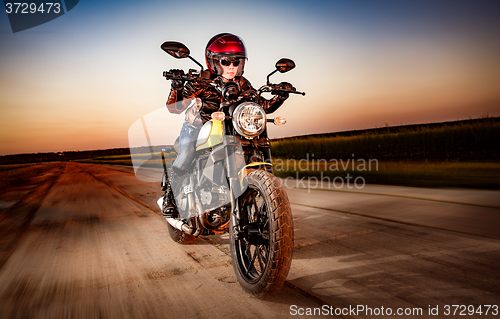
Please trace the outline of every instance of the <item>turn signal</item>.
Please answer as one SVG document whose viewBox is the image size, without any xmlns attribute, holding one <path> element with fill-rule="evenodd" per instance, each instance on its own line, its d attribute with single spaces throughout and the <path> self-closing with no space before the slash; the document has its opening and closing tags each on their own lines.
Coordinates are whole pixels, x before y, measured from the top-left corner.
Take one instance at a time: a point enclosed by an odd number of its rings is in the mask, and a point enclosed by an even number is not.
<svg viewBox="0 0 500 319">
<path fill-rule="evenodd" d="M 218 121 L 223 121 L 225 119 L 225 115 L 224 112 L 215 112 L 211 114 L 211 118 Z"/>
<path fill-rule="evenodd" d="M 286 124 L 286 119 L 282 117 L 279 117 L 279 116 L 274 119 L 274 124 L 278 126 Z"/>
</svg>

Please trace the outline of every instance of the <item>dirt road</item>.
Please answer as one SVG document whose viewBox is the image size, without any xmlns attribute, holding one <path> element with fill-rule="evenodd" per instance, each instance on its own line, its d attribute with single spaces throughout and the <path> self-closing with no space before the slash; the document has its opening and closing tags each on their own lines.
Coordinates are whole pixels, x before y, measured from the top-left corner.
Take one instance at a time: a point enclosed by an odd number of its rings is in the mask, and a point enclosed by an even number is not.
<svg viewBox="0 0 500 319">
<path fill-rule="evenodd" d="M 296 242 L 291 271 L 283 290 L 270 300 L 258 300 L 245 293 L 236 281 L 227 251 L 227 235 L 199 239 L 192 245 L 183 246 L 172 243 L 164 221 L 159 215 L 155 200 L 161 195 L 157 184 L 139 182 L 130 168 L 68 162 L 33 166 L 2 174 L 4 183 L 0 197 L 0 267 L 0 317 L 13 318 L 256 318 L 266 317 L 289 318 L 321 307 L 322 314 L 335 315 L 335 308 L 342 317 L 366 317 L 366 308 L 390 310 L 394 316 L 399 309 L 426 317 L 430 308 L 438 308 L 439 317 L 452 318 L 446 312 L 446 305 L 461 305 L 477 307 L 484 305 L 500 305 L 500 239 L 486 234 L 467 234 L 460 230 L 396 220 L 411 206 L 411 211 L 418 211 L 418 204 L 443 212 L 444 206 L 434 207 L 431 201 L 363 194 L 289 189 L 288 193 L 293 206 Z M 462 211 L 473 211 L 480 206 L 434 202 L 438 205 L 458 205 Z M 490 206 L 487 217 L 494 221 L 500 209 Z M 367 215 L 388 214 L 392 212 L 395 218 Z M 481 316 L 476 312 L 470 317 L 485 317 L 484 308 Z M 365 312 L 352 312 L 362 307 Z M 490 306 L 489 315 L 495 312 Z"/>
</svg>

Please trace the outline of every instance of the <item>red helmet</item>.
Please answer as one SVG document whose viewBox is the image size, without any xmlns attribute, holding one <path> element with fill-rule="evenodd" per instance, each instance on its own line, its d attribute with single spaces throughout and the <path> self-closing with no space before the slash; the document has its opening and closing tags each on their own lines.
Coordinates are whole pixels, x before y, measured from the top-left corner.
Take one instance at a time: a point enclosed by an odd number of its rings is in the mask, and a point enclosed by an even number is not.
<svg viewBox="0 0 500 319">
<path fill-rule="evenodd" d="M 210 39 L 206 47 L 205 55 L 207 64 L 210 71 L 215 74 L 222 75 L 222 68 L 219 62 L 222 59 L 241 59 L 235 76 L 242 76 L 245 62 L 247 56 L 245 46 L 242 39 L 235 35 L 228 33 L 221 33 Z"/>
</svg>

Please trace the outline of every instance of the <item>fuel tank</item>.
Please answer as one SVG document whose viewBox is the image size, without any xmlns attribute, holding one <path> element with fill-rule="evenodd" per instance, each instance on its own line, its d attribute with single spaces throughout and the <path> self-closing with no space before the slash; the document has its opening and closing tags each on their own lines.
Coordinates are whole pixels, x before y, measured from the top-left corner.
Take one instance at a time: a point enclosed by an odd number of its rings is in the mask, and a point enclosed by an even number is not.
<svg viewBox="0 0 500 319">
<path fill-rule="evenodd" d="M 223 142 L 223 125 L 222 121 L 218 121 L 213 119 L 206 122 L 201 129 L 198 135 L 196 146 L 196 151 L 201 150 L 213 147 Z"/>
</svg>

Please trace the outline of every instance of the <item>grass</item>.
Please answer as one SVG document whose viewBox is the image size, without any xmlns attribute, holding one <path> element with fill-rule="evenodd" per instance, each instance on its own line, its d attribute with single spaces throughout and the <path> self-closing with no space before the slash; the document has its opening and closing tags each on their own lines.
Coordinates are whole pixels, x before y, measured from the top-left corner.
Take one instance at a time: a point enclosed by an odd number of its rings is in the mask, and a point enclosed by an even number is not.
<svg viewBox="0 0 500 319">
<path fill-rule="evenodd" d="M 333 179 L 337 177 L 347 178 L 347 174 L 353 177 L 362 177 L 367 183 L 430 187 L 464 187 L 500 189 L 500 119 L 496 118 L 486 118 L 460 122 L 394 127 L 353 132 L 334 133 L 323 136 L 302 136 L 271 141 L 275 174 L 280 177 L 309 177 Z M 138 160 L 143 167 L 162 167 L 161 153 L 157 152 L 152 155 L 148 153 L 133 154 L 134 160 Z M 133 165 L 132 157 L 128 155 L 97 157 L 84 162 L 108 164 Z M 166 164 L 170 165 L 176 156 L 175 152 L 166 154 Z"/>
<path fill-rule="evenodd" d="M 352 165 L 338 164 L 334 162 L 320 163 L 318 168 L 318 163 L 310 161 L 308 167 L 304 161 L 302 167 L 290 165 L 280 165 L 279 158 L 275 163 L 275 175 L 280 177 L 309 178 L 315 178 L 333 181 L 336 177 L 340 177 L 344 182 L 348 178 L 347 174 L 352 177 L 351 182 L 358 177 L 362 177 L 366 184 L 381 184 L 426 187 L 458 187 L 492 189 L 500 189 L 500 162 L 462 162 L 440 161 L 392 161 L 384 160 L 371 163 L 371 170 L 368 163 L 364 167 L 355 161 L 354 170 Z"/>
<path fill-rule="evenodd" d="M 89 159 L 85 159 L 77 160 L 77 162 L 89 163 L 100 164 L 106 164 L 123 165 L 127 165 L 132 166 L 132 160 L 130 155 L 116 155 L 114 156 L 106 156 L 93 158 Z"/>
<path fill-rule="evenodd" d="M 365 131 L 361 133 L 349 132 L 332 136 L 306 136 L 276 140 L 271 142 L 275 166 L 275 174 L 280 177 L 298 177 L 331 178 L 340 177 L 345 180 L 348 176 L 355 177 L 361 176 L 367 183 L 430 187 L 464 187 L 500 189 L 500 120 L 496 118 L 486 118 L 478 121 L 457 122 L 435 126 L 409 126 Z"/>
<path fill-rule="evenodd" d="M 351 158 L 353 153 L 357 158 L 369 158 L 397 160 L 430 160 L 434 159 L 447 160 L 454 160 L 458 159 L 471 160 L 485 159 L 496 160 L 500 157 L 500 121 L 492 119 L 474 123 L 456 123 L 435 128 L 420 127 L 393 129 L 389 132 L 377 131 L 369 131 L 360 135 L 344 136 L 288 138 L 271 142 L 274 156 L 280 158 L 304 159 L 310 157 L 329 159 Z"/>
<path fill-rule="evenodd" d="M 150 167 L 161 167 L 162 163 L 161 152 L 156 152 L 154 153 L 139 153 L 131 155 L 118 155 L 98 157 L 90 159 L 77 160 L 81 162 L 99 164 L 104 164 L 125 165 L 132 166 L 134 161 L 138 161 L 140 162 L 145 161 L 141 166 Z M 171 152 L 166 154 L 165 155 L 165 161 L 167 165 L 170 165 L 177 156 L 175 152 Z"/>
<path fill-rule="evenodd" d="M 7 171 L 14 170 L 20 168 L 31 166 L 37 164 L 30 163 L 26 163 L 28 164 L 8 164 L 0 165 L 0 172 L 3 171 Z"/>
</svg>

